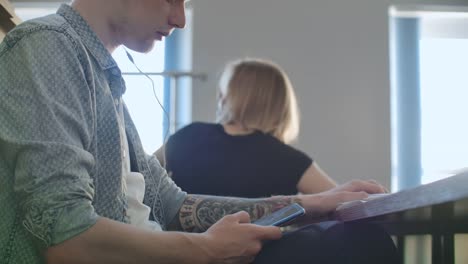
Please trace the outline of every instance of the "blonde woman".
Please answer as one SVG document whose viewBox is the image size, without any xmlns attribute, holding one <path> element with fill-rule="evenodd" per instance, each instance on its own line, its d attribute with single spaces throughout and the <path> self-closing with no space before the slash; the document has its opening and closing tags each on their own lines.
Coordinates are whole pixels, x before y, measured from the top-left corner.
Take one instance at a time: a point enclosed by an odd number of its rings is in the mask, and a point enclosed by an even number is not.
<svg viewBox="0 0 468 264">
<path fill-rule="evenodd" d="M 299 129 L 299 116 L 296 98 L 288 76 L 279 66 L 269 61 L 257 59 L 244 59 L 229 63 L 221 76 L 218 95 L 217 123 L 194 123 L 183 128 L 170 137 L 165 147 L 166 169 L 171 172 L 177 185 L 189 193 L 251 197 L 262 197 L 276 194 L 287 195 L 294 194 L 298 192 L 310 194 L 329 190 L 337 185 L 309 156 L 289 145 L 297 138 Z"/>
</svg>

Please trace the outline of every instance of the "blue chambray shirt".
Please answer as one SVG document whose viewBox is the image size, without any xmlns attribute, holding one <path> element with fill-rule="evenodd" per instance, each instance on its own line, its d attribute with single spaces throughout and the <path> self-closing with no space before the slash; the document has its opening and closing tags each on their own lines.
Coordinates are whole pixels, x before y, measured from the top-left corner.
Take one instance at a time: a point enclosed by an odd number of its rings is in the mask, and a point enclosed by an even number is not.
<svg viewBox="0 0 468 264">
<path fill-rule="evenodd" d="M 23 23 L 8 34 L 0 46 L 0 256 L 0 263 L 44 263 L 43 253 L 46 248 L 58 244 L 83 232 L 95 224 L 99 216 L 127 223 L 126 208 L 126 195 L 123 190 L 122 166 L 123 158 L 118 118 L 125 86 L 120 70 L 109 53 L 82 17 L 68 5 L 62 5 L 56 14 Z M 135 127 L 127 111 L 123 105 L 126 131 L 132 170 L 144 174 L 146 186 L 144 203 L 152 209 L 152 219 L 164 226 L 175 217 L 186 196 L 172 181 L 154 157 L 144 153 Z"/>
</svg>

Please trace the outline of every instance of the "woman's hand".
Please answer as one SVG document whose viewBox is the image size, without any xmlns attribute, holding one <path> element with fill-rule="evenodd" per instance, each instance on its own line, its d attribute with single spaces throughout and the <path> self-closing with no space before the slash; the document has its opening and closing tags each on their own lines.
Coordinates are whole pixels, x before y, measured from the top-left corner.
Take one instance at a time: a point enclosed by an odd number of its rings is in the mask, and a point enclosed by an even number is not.
<svg viewBox="0 0 468 264">
<path fill-rule="evenodd" d="M 384 193 L 388 192 L 387 189 L 375 181 L 371 180 L 354 180 L 324 192 L 311 195 L 303 195 L 299 196 L 303 207 L 305 208 L 308 221 L 315 219 L 318 221 L 325 220 L 331 212 L 332 212 L 337 208 L 339 204 L 350 201 L 363 199 L 367 198 L 369 194 Z"/>
</svg>

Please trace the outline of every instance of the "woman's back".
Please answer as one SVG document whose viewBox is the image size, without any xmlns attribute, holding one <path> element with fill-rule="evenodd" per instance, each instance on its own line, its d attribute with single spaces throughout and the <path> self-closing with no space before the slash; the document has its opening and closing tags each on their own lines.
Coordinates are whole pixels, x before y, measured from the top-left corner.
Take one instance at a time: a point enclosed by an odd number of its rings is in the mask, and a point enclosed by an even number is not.
<svg viewBox="0 0 468 264">
<path fill-rule="evenodd" d="M 221 124 L 193 123 L 175 133 L 168 141 L 165 147 L 167 170 L 172 173 L 173 180 L 185 191 L 189 193 L 249 197 L 262 197 L 281 194 L 281 195 L 296 194 L 298 182 L 303 174 L 312 163 L 312 159 L 305 154 L 287 145 L 270 135 L 260 132 L 256 132 L 246 135 L 231 135 L 226 132 Z"/>
</svg>

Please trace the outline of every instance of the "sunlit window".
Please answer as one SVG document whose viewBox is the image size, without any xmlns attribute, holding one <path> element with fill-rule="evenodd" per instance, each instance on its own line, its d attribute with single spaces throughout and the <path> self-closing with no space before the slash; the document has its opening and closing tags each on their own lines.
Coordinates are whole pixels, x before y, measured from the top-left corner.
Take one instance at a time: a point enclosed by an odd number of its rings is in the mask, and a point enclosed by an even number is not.
<svg viewBox="0 0 468 264">
<path fill-rule="evenodd" d="M 392 190 L 399 190 L 434 181 L 453 175 L 468 167 L 468 123 L 465 119 L 468 115 L 468 45 L 468 8 L 452 6 L 395 6 L 390 9 L 390 30 L 392 99 Z"/>
<path fill-rule="evenodd" d="M 421 161 L 423 170 L 422 183 L 431 182 L 445 177 L 464 167 L 468 167 L 468 76 L 467 72 L 468 66 L 468 39 L 430 38 L 420 40 L 420 68 L 421 102 Z"/>
<path fill-rule="evenodd" d="M 162 109 L 164 94 L 164 81 L 163 77 L 157 76 L 146 76 L 139 73 L 135 66 L 131 63 L 122 47 L 114 52 L 113 56 L 124 74 L 127 89 L 124 95 L 124 99 L 135 124 L 139 132 L 145 151 L 151 154 L 162 145 L 163 139 L 163 118 L 167 118 Z M 152 72 L 162 72 L 164 69 L 164 42 L 158 42 L 153 50 L 148 54 L 141 54 L 129 51 L 137 67 L 145 73 Z M 125 75 L 125 73 L 134 73 L 139 75 Z M 153 84 L 149 78 L 152 78 Z"/>
</svg>

